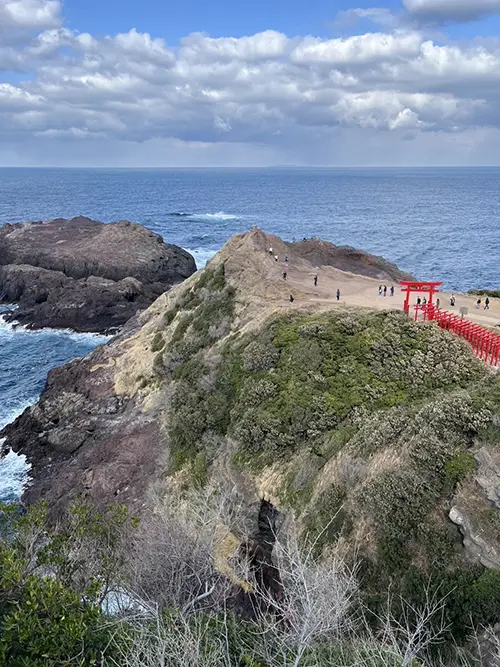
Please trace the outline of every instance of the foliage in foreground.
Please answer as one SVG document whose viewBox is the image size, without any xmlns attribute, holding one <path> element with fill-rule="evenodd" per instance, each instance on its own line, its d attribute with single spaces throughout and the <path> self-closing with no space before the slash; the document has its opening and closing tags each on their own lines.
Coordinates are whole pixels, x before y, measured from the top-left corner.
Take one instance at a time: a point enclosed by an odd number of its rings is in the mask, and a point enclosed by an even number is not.
<svg viewBox="0 0 500 667">
<path fill-rule="evenodd" d="M 116 573 L 120 570 L 122 558 L 119 545 L 132 522 L 124 508 L 116 507 L 106 514 L 100 514 L 86 505 L 74 505 L 62 526 L 51 530 L 47 523 L 47 507 L 41 505 L 29 509 L 23 516 L 18 506 L 0 506 L 0 665 L 7 667 L 61 667 L 65 665 L 99 665 L 105 653 L 111 657 L 113 638 L 118 629 L 117 622 L 106 619 L 101 604 L 109 593 Z"/>
<path fill-rule="evenodd" d="M 274 558 L 284 583 L 284 595 L 277 599 L 269 595 L 250 577 L 261 610 L 253 620 L 242 621 L 234 612 L 230 588 L 225 587 L 213 559 L 206 560 L 207 548 L 212 546 L 213 530 L 204 530 L 205 525 L 216 520 L 215 506 L 202 495 L 187 523 L 178 524 L 178 513 L 160 514 L 158 521 L 149 527 L 149 539 L 144 542 L 144 527 L 131 531 L 132 523 L 122 508 L 113 508 L 105 517 L 84 506 L 73 507 L 66 525 L 51 529 L 46 524 L 44 507 L 31 509 L 21 518 L 13 508 L 2 508 L 0 605 L 0 665 L 19 667 L 64 666 L 141 667 L 341 667 L 419 667 L 444 664 L 429 661 L 429 649 L 444 636 L 443 600 L 429 596 L 421 609 L 410 609 L 414 617 L 403 623 L 392 616 L 388 607 L 374 632 L 360 603 L 357 570 L 346 564 L 339 552 L 326 561 L 316 559 L 313 549 L 300 545 L 292 522 L 283 528 Z M 102 607 L 114 586 L 120 588 L 124 604 L 110 615 Z M 150 596 L 140 598 L 144 581 L 154 582 Z M 462 653 L 462 665 L 476 665 L 472 656 Z M 163 549 L 172 532 L 177 549 Z M 163 568 L 157 568 L 158 561 L 147 561 L 154 553 L 161 557 Z M 184 578 L 173 576 L 180 567 Z M 455 653 L 452 665 L 456 667 L 459 654 Z M 192 559 L 186 561 L 185 554 L 188 548 Z"/>
</svg>

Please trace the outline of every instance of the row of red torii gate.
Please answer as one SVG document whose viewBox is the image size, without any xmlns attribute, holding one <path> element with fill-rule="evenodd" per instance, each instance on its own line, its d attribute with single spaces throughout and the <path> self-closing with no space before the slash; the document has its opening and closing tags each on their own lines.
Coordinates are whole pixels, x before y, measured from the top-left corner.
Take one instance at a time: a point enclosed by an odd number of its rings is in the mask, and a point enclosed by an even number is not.
<svg viewBox="0 0 500 667">
<path fill-rule="evenodd" d="M 500 353 L 500 335 L 488 328 L 465 319 L 463 313 L 459 315 L 447 311 L 437 306 L 434 300 L 435 295 L 439 293 L 439 288 L 443 282 L 431 282 L 399 281 L 405 294 L 404 309 L 410 315 L 410 299 L 412 294 L 421 294 L 425 296 L 427 302 L 414 305 L 414 320 L 434 321 L 442 328 L 450 331 L 467 341 L 473 348 L 477 357 L 494 366 L 498 365 Z"/>
</svg>

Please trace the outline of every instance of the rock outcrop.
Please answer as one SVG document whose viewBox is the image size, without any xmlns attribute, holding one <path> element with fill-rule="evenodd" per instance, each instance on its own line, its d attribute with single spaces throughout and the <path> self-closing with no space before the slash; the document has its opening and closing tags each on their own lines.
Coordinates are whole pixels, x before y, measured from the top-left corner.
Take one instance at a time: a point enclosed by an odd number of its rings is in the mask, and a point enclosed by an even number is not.
<svg viewBox="0 0 500 667">
<path fill-rule="evenodd" d="M 184 249 L 164 243 L 161 237 L 137 224 L 125 221 L 106 225 L 86 218 L 75 218 L 71 220 L 58 219 L 53 221 L 6 225 L 0 229 L 0 302 L 18 304 L 18 308 L 4 317 L 9 320 L 35 328 L 49 327 L 70 328 L 76 331 L 103 332 L 117 329 L 137 312 L 146 308 L 161 294 L 196 271 L 194 259 Z"/>
<path fill-rule="evenodd" d="M 467 484 L 461 486 L 449 513 L 450 520 L 459 527 L 463 537 L 463 543 L 470 560 L 489 568 L 500 569 L 500 454 L 495 447 L 482 445 L 475 453 L 476 469 L 473 479 Z"/>
<path fill-rule="evenodd" d="M 331 243 L 315 239 L 303 239 L 305 240 L 287 244 L 289 251 L 316 266 L 331 266 L 344 271 L 384 281 L 415 280 L 413 276 L 399 269 L 397 265 L 388 262 L 383 258 L 349 246 L 337 246 Z"/>
</svg>

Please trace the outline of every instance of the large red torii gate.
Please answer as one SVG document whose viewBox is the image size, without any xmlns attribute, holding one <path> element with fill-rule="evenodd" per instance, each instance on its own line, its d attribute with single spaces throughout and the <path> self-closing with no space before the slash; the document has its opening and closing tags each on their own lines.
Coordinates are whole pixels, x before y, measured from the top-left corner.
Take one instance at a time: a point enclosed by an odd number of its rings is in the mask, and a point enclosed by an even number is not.
<svg viewBox="0 0 500 667">
<path fill-rule="evenodd" d="M 439 292 L 439 287 L 444 283 L 440 282 L 431 282 L 409 281 L 400 281 L 400 285 L 402 285 L 402 292 L 406 292 L 404 307 L 405 312 L 409 313 L 410 305 L 410 298 L 411 294 L 419 294 L 423 293 L 427 296 L 428 294 L 428 305 L 433 304 L 433 295 Z"/>
<path fill-rule="evenodd" d="M 442 282 L 399 281 L 405 294 L 404 309 L 409 315 L 411 294 L 423 294 L 428 295 L 427 304 L 415 304 L 415 320 L 417 320 L 419 313 L 423 312 L 423 319 L 435 321 L 442 328 L 450 331 L 467 341 L 473 348 L 477 357 L 494 366 L 498 365 L 500 354 L 500 335 L 486 327 L 475 323 L 453 313 L 437 308 L 432 297 L 438 292 Z"/>
</svg>

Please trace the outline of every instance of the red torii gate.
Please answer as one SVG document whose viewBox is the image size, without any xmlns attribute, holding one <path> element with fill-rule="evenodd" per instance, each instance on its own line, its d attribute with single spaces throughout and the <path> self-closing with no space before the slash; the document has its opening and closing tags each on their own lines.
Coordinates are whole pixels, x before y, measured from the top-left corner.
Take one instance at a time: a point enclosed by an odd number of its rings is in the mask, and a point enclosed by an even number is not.
<svg viewBox="0 0 500 667">
<path fill-rule="evenodd" d="M 494 366 L 498 365 L 500 354 L 500 335 L 488 328 L 465 319 L 463 315 L 459 316 L 436 307 L 433 301 L 433 296 L 438 293 L 441 282 L 400 281 L 402 292 L 406 292 L 404 304 L 404 309 L 409 315 L 410 307 L 410 297 L 412 293 L 428 295 L 428 300 L 426 304 L 415 304 L 415 320 L 418 319 L 419 312 L 423 312 L 423 319 L 435 321 L 441 328 L 451 331 L 468 342 L 474 350 L 477 357 Z"/>
<path fill-rule="evenodd" d="M 405 312 L 409 313 L 410 307 L 410 298 L 411 294 L 419 294 L 423 293 L 427 296 L 428 294 L 428 305 L 433 304 L 433 295 L 439 292 L 439 287 L 444 283 L 440 282 L 430 282 L 408 281 L 400 281 L 400 285 L 402 285 L 402 292 L 406 292 L 404 307 Z M 418 315 L 418 310 L 415 310 L 416 319 Z"/>
</svg>

